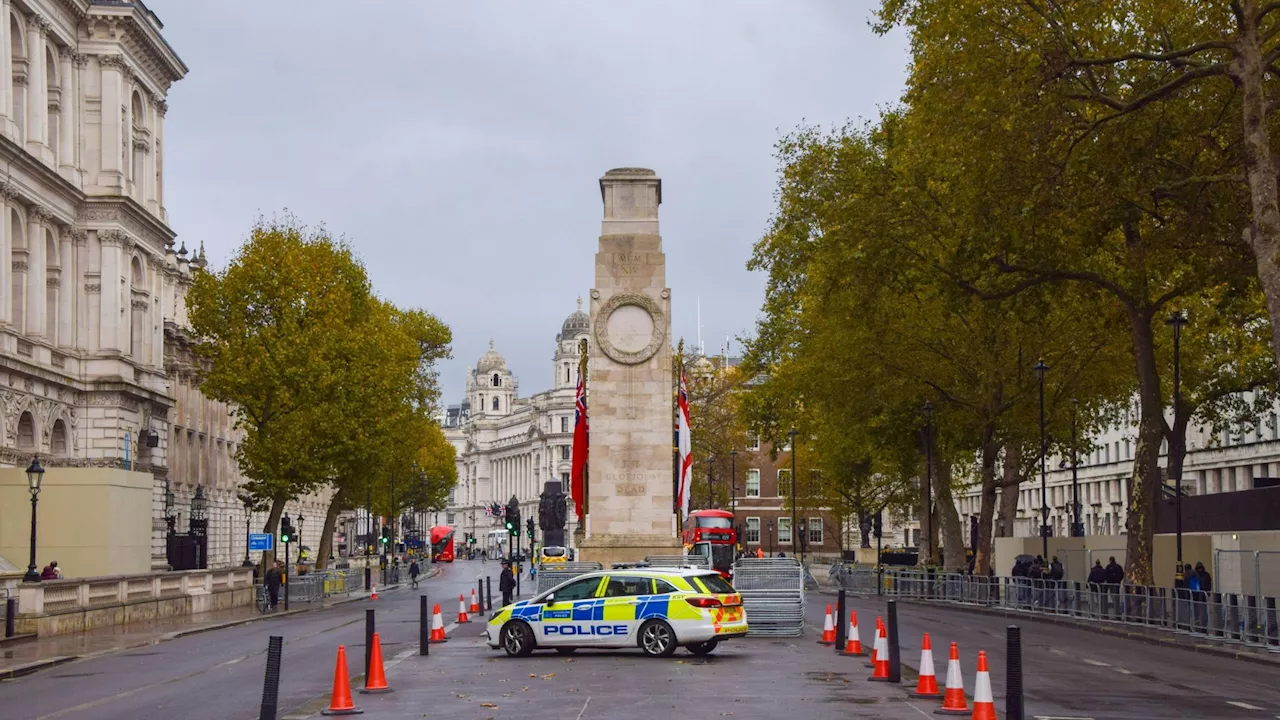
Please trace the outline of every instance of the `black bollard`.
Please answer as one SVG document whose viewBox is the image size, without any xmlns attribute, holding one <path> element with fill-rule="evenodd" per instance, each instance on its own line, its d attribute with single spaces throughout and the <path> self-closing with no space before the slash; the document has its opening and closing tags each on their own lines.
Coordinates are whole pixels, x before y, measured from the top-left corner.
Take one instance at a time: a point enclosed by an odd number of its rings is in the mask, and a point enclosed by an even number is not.
<svg viewBox="0 0 1280 720">
<path fill-rule="evenodd" d="M 276 720 L 278 709 L 278 696 L 283 637 L 270 635 L 260 714 L 260 720 Z"/>
<path fill-rule="evenodd" d="M 371 653 L 373 640 L 373 636 L 375 632 L 375 610 L 371 608 L 366 609 L 365 626 L 365 648 L 364 671 L 365 676 L 367 677 L 371 663 Z"/>
<path fill-rule="evenodd" d="M 420 649 L 419 654 L 423 656 L 429 655 L 429 642 L 431 618 L 429 611 L 428 596 L 424 593 L 420 598 L 420 615 L 419 619 L 420 639 Z"/>
<path fill-rule="evenodd" d="M 1024 708 L 1022 662 L 1020 626 L 1010 625 L 1007 629 L 1006 703 L 1005 712 L 1007 720 L 1025 720 Z"/>
<path fill-rule="evenodd" d="M 15 636 L 15 628 L 17 609 L 17 599 L 12 597 L 6 598 L 6 610 L 5 633 L 6 638 Z"/>
<path fill-rule="evenodd" d="M 492 597 L 491 577 L 485 577 L 486 599 L 487 597 L 486 603 L 488 611 L 492 612 L 493 608 Z"/>
<path fill-rule="evenodd" d="M 477 592 L 479 596 L 479 601 L 478 605 L 480 617 L 484 617 L 486 612 L 484 598 L 485 600 L 483 581 L 483 579 L 478 577 L 477 580 Z"/>
<path fill-rule="evenodd" d="M 846 590 L 842 588 L 838 591 L 837 608 L 837 616 L 835 620 L 836 639 L 835 644 L 835 652 L 838 654 L 843 652 L 845 648 L 847 635 L 846 606 Z"/>
<path fill-rule="evenodd" d="M 888 617 L 887 638 L 889 659 L 889 674 L 888 683 L 901 683 L 901 672 L 896 600 L 889 600 L 887 613 Z"/>
<path fill-rule="evenodd" d="M 367 592 L 371 590 L 371 568 L 367 566 L 364 569 L 364 590 Z"/>
</svg>

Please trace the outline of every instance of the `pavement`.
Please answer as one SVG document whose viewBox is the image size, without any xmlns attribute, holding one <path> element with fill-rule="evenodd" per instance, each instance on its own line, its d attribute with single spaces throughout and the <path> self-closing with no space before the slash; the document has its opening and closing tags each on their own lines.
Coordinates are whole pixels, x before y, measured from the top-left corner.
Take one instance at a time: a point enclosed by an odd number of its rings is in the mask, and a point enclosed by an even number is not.
<svg viewBox="0 0 1280 720">
<path fill-rule="evenodd" d="M 543 652 L 515 660 L 483 645 L 481 617 L 466 625 L 455 624 L 457 595 L 469 596 L 478 574 L 497 580 L 498 564 L 456 561 L 415 591 L 405 587 L 380 592 L 378 601 L 363 599 L 323 609 L 177 636 L 142 647 L 107 650 L 0 683 L 0 716 L 7 720 L 173 720 L 218 720 L 259 718 L 268 635 L 284 637 L 278 717 L 284 720 L 312 718 L 329 705 L 337 646 L 345 645 L 353 691 L 362 687 L 365 609 L 375 608 L 388 679 L 394 693 L 354 696 L 367 718 L 646 718 L 683 716 L 749 718 L 916 718 L 932 716 L 938 702 L 910 699 L 922 632 L 931 632 L 940 686 L 945 677 L 947 643 L 959 643 L 967 692 L 972 693 L 977 650 L 987 650 L 999 717 L 1004 716 L 1006 617 L 902 602 L 899 609 L 904 677 L 901 686 L 870 682 L 865 658 L 844 658 L 816 642 L 829 596 L 811 592 L 805 636 L 797 638 L 747 638 L 723 643 L 710 658 L 697 658 L 683 651 L 668 659 L 649 659 L 637 651 L 582 650 L 570 657 Z M 1022 628 L 1027 718 L 1161 719 L 1170 718 L 1273 719 L 1280 715 L 1280 677 L 1273 666 L 1161 646 L 1024 618 L 1017 621 Z M 421 593 L 442 606 L 450 641 L 418 656 L 418 606 Z M 877 615 L 888 614 L 882 598 L 853 598 L 866 644 Z"/>
</svg>

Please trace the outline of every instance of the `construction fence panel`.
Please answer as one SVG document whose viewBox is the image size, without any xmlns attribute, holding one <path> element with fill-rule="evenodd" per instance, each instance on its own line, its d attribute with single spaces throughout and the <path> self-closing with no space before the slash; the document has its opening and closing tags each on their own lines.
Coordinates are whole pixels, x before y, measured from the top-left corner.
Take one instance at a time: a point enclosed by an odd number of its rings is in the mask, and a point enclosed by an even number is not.
<svg viewBox="0 0 1280 720">
<path fill-rule="evenodd" d="M 749 627 L 749 634 L 765 636 L 792 637 L 803 634 L 804 623 L 806 570 L 797 560 L 790 558 L 754 558 L 742 557 L 733 565 L 733 585 L 742 597 Z"/>
<path fill-rule="evenodd" d="M 564 582 L 585 574 L 603 570 L 603 565 L 597 562 L 565 562 L 561 563 L 546 563 L 539 567 L 536 584 L 536 594 L 540 594 L 549 590 Z"/>
</svg>

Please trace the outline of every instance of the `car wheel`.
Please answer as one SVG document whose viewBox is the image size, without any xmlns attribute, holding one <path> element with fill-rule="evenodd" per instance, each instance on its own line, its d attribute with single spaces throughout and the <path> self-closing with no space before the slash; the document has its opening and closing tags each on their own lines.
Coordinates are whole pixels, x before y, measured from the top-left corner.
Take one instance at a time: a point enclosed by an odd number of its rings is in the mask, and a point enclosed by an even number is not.
<svg viewBox="0 0 1280 720">
<path fill-rule="evenodd" d="M 528 625 L 521 621 L 512 621 L 503 626 L 501 633 L 501 645 L 508 656 L 517 657 L 528 656 L 533 650 L 534 645 L 532 632 Z"/>
<path fill-rule="evenodd" d="M 561 648 L 556 648 L 557 652 L 562 655 L 571 655 L 578 649 L 573 647 L 559 647 Z"/>
<path fill-rule="evenodd" d="M 704 642 L 691 644 L 685 647 L 689 652 L 697 656 L 705 656 L 714 651 L 718 644 L 718 640 L 713 639 Z"/>
<path fill-rule="evenodd" d="M 667 657 L 673 654 L 677 646 L 675 633 L 669 624 L 661 620 L 654 619 L 645 624 L 640 631 L 639 643 L 642 650 L 651 657 Z"/>
</svg>

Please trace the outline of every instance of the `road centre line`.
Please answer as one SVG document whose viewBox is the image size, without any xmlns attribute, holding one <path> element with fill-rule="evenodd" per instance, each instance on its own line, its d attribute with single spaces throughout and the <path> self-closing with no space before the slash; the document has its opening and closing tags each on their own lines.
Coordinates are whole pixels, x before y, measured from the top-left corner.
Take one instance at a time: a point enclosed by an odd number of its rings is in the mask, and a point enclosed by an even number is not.
<svg viewBox="0 0 1280 720">
<path fill-rule="evenodd" d="M 1225 701 L 1230 705 L 1249 710 L 1263 710 L 1264 708 L 1240 701 Z"/>
</svg>

